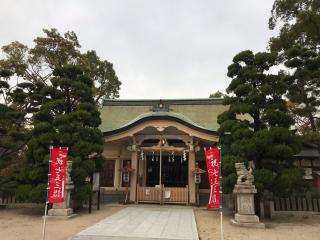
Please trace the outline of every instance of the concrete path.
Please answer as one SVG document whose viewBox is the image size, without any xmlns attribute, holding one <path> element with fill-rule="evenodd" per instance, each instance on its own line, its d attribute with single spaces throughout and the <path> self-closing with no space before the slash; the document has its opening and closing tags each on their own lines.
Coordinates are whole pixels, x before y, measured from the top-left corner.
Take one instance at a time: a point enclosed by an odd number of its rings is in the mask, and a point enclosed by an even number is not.
<svg viewBox="0 0 320 240">
<path fill-rule="evenodd" d="M 137 206 L 139 207 L 128 207 L 82 231 L 70 240 L 107 240 L 111 239 L 118 240 L 144 240 L 148 239 L 157 240 L 161 240 L 165 239 L 170 240 L 175 240 L 179 239 L 188 240 L 199 240 L 193 209 L 191 208 L 175 206 L 170 207 L 154 206 L 149 206 L 143 207 Z"/>
</svg>

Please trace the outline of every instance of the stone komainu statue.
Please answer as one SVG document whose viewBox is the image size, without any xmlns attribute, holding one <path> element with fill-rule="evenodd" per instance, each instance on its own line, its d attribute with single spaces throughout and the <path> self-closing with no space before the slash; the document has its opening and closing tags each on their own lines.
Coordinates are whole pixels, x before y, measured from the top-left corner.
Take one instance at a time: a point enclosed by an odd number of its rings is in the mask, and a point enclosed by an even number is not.
<svg viewBox="0 0 320 240">
<path fill-rule="evenodd" d="M 237 180 L 237 184 L 253 184 L 254 180 L 254 178 L 252 174 L 252 170 L 250 167 L 248 171 L 244 164 L 245 163 L 235 163 L 236 172 L 238 176 Z"/>
</svg>

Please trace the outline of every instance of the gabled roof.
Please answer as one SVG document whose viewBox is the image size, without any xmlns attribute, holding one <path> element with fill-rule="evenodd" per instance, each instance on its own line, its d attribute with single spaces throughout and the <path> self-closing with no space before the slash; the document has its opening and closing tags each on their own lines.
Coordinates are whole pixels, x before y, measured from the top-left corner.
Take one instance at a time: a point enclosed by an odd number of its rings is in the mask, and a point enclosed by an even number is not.
<svg viewBox="0 0 320 240">
<path fill-rule="evenodd" d="M 184 124 L 194 128 L 200 131 L 204 131 L 209 133 L 216 134 L 216 131 L 219 127 L 217 120 L 218 115 L 229 108 L 223 105 L 223 99 L 172 99 L 162 100 L 158 100 L 106 100 L 101 110 L 101 116 L 102 122 L 99 128 L 106 134 L 110 134 L 124 130 L 142 121 L 149 119 L 169 119 L 179 121 Z"/>
<path fill-rule="evenodd" d="M 198 125 L 183 115 L 178 113 L 170 112 L 158 111 L 160 112 L 150 112 L 139 115 L 139 116 L 128 123 L 114 130 L 104 132 L 104 135 L 110 135 L 121 132 L 125 131 L 143 122 L 153 120 L 170 120 L 181 123 L 182 124 L 198 131 L 210 134 L 218 135 L 219 134 L 215 131 L 204 128 Z"/>
</svg>

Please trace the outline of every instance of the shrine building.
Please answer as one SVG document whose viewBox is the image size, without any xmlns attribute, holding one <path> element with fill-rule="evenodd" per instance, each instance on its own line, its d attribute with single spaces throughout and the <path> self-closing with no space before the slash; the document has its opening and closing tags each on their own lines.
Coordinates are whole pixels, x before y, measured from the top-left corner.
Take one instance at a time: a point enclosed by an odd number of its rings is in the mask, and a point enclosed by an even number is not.
<svg viewBox="0 0 320 240">
<path fill-rule="evenodd" d="M 103 154 L 106 159 L 101 173 L 100 184 L 103 191 L 114 192 L 124 192 L 128 187 L 129 193 L 128 200 L 138 203 L 142 202 L 196 204 L 196 191 L 198 186 L 201 192 L 209 192 L 208 178 L 206 173 L 202 174 L 200 184 L 196 185 L 193 171 L 197 166 L 206 171 L 204 149 L 217 145 L 219 138 L 217 131 L 218 127 L 217 116 L 227 109 L 223 104 L 223 99 L 170 99 L 166 100 L 106 100 L 101 110 L 101 116 L 102 122 L 100 127 L 104 136 L 104 150 Z M 123 172 L 130 169 L 129 179 Z"/>
</svg>

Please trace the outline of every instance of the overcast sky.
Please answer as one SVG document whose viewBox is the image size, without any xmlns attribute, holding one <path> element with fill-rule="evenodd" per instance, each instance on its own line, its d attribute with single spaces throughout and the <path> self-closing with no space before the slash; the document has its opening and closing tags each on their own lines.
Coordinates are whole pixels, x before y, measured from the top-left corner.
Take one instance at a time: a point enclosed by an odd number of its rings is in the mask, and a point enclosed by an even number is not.
<svg viewBox="0 0 320 240">
<path fill-rule="evenodd" d="M 248 49 L 255 51 L 265 51 L 269 38 L 276 34 L 268 29 L 268 20 L 273 0 L 152 0 L 6 0 L 0 0 L 0 46 L 17 40 L 30 46 L 34 37 L 42 35 L 42 28 L 57 28 L 61 33 L 72 29 L 77 34 L 83 50 L 96 50 L 99 56 L 112 62 L 119 78 L 122 82 L 120 98 L 203 98 L 218 90 L 224 91 L 231 80 L 226 76 L 228 66 L 232 61 L 233 56 L 240 51 Z"/>
</svg>

